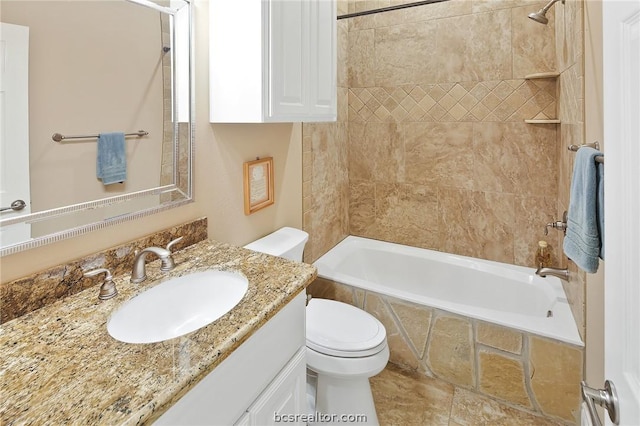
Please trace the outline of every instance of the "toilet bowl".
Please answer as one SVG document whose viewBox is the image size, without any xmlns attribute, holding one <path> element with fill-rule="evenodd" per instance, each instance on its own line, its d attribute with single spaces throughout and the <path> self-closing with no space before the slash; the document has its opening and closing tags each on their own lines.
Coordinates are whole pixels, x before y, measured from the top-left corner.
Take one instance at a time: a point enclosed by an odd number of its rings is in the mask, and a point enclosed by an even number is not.
<svg viewBox="0 0 640 426">
<path fill-rule="evenodd" d="M 309 373 L 308 393 L 310 404 L 310 413 L 321 413 L 328 416 L 361 416 L 358 422 L 368 424 L 378 424 L 374 403 L 368 379 L 382 371 L 388 362 L 389 352 L 384 325 L 370 314 L 349 304 L 331 300 L 314 298 L 309 301 L 306 311 L 306 360 Z M 301 262 L 304 246 L 309 237 L 306 232 L 293 228 L 283 228 L 249 244 L 245 248 Z M 333 423 L 338 423 L 341 419 L 336 419 Z M 322 422 L 326 423 L 326 416 Z"/>
<path fill-rule="evenodd" d="M 314 411 L 334 415 L 362 415 L 368 424 L 378 424 L 373 397 L 370 389 L 369 378 L 381 372 L 389 361 L 389 350 L 386 338 L 386 331 L 382 323 L 366 312 L 346 303 L 324 299 L 311 299 L 307 305 L 306 340 L 307 368 L 317 374 L 315 406 Z"/>
</svg>

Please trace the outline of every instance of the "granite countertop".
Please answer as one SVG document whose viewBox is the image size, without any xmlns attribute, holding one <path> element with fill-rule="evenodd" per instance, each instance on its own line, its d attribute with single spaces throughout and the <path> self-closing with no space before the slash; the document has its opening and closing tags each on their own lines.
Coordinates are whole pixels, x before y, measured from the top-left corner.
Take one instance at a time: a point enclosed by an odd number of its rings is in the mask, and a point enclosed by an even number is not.
<svg viewBox="0 0 640 426">
<path fill-rule="evenodd" d="M 119 293 L 114 299 L 98 301 L 98 287 L 93 287 L 11 321 L 0 325 L 0 352 L 2 357 L 0 369 L 0 425 L 25 424 L 144 424 L 156 418 L 210 372 L 237 347 L 316 278 L 316 269 L 311 266 L 211 241 L 203 241 L 175 253 L 176 269 L 166 274 L 160 273 L 158 260 L 147 264 L 147 281 L 137 285 L 129 283 L 129 275 L 114 277 Z M 117 341 L 108 334 L 106 324 L 111 313 L 130 298 L 169 278 L 208 269 L 231 270 L 242 272 L 250 280 L 247 294 L 235 308 L 211 324 L 189 334 L 163 342 L 148 344 L 130 344 Z"/>
</svg>

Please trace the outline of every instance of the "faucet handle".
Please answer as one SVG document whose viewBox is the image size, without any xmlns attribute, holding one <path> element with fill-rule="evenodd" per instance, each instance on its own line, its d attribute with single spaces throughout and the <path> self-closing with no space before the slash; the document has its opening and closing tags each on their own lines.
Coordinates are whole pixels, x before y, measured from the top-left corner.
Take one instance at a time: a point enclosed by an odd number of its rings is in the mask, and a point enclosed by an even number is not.
<svg viewBox="0 0 640 426">
<path fill-rule="evenodd" d="M 161 257 L 161 262 L 162 262 L 160 270 L 163 272 L 167 272 L 172 270 L 176 266 L 171 252 L 171 247 L 182 240 L 184 237 L 181 236 L 171 241 L 167 244 L 166 249 L 169 254 L 165 257 Z"/>
<path fill-rule="evenodd" d="M 116 287 L 112 280 L 112 276 L 110 270 L 105 268 L 99 268 L 84 273 L 83 275 L 86 277 L 92 277 L 102 273 L 106 273 L 104 281 L 100 288 L 100 290 L 98 298 L 101 300 L 107 300 L 116 296 L 118 292 Z"/>
<path fill-rule="evenodd" d="M 166 247 L 166 250 L 171 251 L 171 247 L 181 241 L 181 240 L 185 237 L 181 236 L 169 242 Z"/>
<path fill-rule="evenodd" d="M 547 223 L 544 230 L 544 235 L 548 235 L 548 231 L 550 227 L 564 232 L 565 236 L 566 235 L 567 223 L 568 218 L 566 210 L 563 214 L 563 216 L 562 220 L 555 221 L 550 223 Z"/>
</svg>

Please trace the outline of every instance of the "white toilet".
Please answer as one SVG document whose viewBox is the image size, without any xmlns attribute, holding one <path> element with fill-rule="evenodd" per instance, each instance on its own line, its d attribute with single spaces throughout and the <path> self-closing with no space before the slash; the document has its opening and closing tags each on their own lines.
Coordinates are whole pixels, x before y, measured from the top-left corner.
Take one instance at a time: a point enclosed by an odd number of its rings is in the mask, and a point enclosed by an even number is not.
<svg viewBox="0 0 640 426">
<path fill-rule="evenodd" d="M 382 323 L 368 313 L 351 305 L 327 299 L 311 299 L 307 305 L 306 316 L 306 326 L 307 366 L 310 371 L 308 387 L 308 393 L 311 399 L 310 411 L 331 415 L 365 415 L 367 424 L 378 424 L 374 403 L 368 379 L 382 371 L 389 360 L 389 350 L 386 338 L 386 331 Z M 308 238 L 308 233 L 297 229 L 285 227 L 245 246 L 245 248 L 301 262 L 303 251 Z"/>
</svg>

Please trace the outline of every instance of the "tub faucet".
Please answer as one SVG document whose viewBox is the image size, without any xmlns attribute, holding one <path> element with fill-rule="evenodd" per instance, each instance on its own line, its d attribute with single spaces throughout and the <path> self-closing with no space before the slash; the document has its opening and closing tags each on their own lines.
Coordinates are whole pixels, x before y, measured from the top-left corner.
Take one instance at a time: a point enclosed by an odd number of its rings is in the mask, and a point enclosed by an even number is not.
<svg viewBox="0 0 640 426">
<path fill-rule="evenodd" d="M 164 248 L 156 247 L 148 247 L 136 254 L 134 261 L 130 282 L 135 283 L 140 283 L 146 279 L 146 268 L 145 261 L 147 254 L 152 253 L 159 257 L 162 263 L 160 270 L 166 272 L 174 268 L 174 263 L 170 251 Z"/>
<path fill-rule="evenodd" d="M 544 278 L 548 275 L 551 275 L 567 281 L 569 281 L 569 272 L 567 268 L 562 269 L 558 268 L 544 267 L 539 267 L 534 273 L 539 276 Z"/>
</svg>

